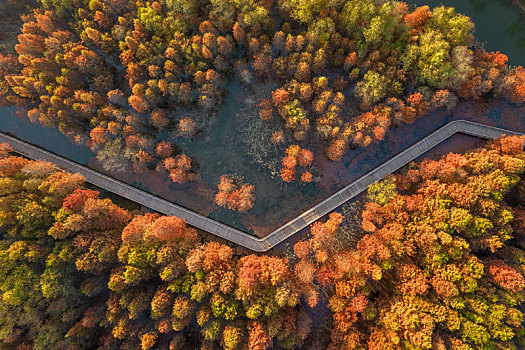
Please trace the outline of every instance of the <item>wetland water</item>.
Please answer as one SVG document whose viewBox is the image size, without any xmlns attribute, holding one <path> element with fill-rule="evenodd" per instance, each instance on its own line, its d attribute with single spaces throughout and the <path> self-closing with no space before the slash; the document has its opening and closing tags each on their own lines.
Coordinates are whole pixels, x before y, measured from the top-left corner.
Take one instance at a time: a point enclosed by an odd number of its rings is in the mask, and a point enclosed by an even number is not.
<svg viewBox="0 0 525 350">
<path fill-rule="evenodd" d="M 524 130 L 522 113 L 512 112 L 502 118 L 502 111 L 509 110 L 505 103 L 493 103 L 476 111 L 476 107 L 461 105 L 452 112 L 437 112 L 413 124 L 399 127 L 387 136 L 384 142 L 348 152 L 341 162 L 325 164 L 323 171 L 327 177 L 335 180 L 324 187 L 317 184 L 300 185 L 296 183 L 285 184 L 275 179 L 245 156 L 236 126 L 236 113 L 248 103 L 246 94 L 241 84 L 232 81 L 228 86 L 228 92 L 221 110 L 212 125 L 208 136 L 189 142 L 180 142 L 179 146 L 184 152 L 198 161 L 202 177 L 209 195 L 201 201 L 211 203 L 212 197 L 209 193 L 216 191 L 220 176 L 226 173 L 236 173 L 244 177 L 244 181 L 255 185 L 255 206 L 244 215 L 226 209 L 201 205 L 195 207 L 183 197 L 194 196 L 198 190 L 189 190 L 185 196 L 183 191 L 193 186 L 171 184 L 169 188 L 178 190 L 176 194 L 150 188 L 151 192 L 193 210 L 203 213 L 212 218 L 247 232 L 253 232 L 253 227 L 260 227 L 259 235 L 264 235 L 311 207 L 333 192 L 356 179 L 445 123 L 454 119 L 469 119 L 518 131 Z M 414 0 L 408 2 L 414 6 L 427 4 L 432 7 L 443 5 L 456 7 L 457 11 L 469 15 L 476 24 L 477 39 L 484 44 L 487 50 L 504 52 L 512 65 L 525 64 L 525 20 L 511 5 L 509 0 L 495 2 L 459 0 L 454 1 Z M 0 108 L 0 131 L 13 133 L 18 137 L 82 164 L 88 164 L 95 155 L 88 147 L 74 144 L 56 129 L 46 128 L 22 118 L 15 117 L 16 107 Z M 143 188 L 139 182 L 132 183 Z"/>
<path fill-rule="evenodd" d="M 236 125 L 236 114 L 244 107 L 247 95 L 242 85 L 235 81 L 228 84 L 228 94 L 220 111 L 211 126 L 209 135 L 189 141 L 178 140 L 177 144 L 183 152 L 197 160 L 200 174 L 207 187 L 208 198 L 197 199 L 198 204 L 181 197 L 180 192 L 188 189 L 188 196 L 194 196 L 198 190 L 195 185 L 180 185 L 172 183 L 168 188 L 179 191 L 172 193 L 166 193 L 164 188 L 155 188 L 151 181 L 145 186 L 139 181 L 127 180 L 116 174 L 108 174 L 181 205 L 239 229 L 254 233 L 245 223 L 255 227 L 268 227 L 264 232 L 268 233 L 307 209 L 330 194 L 314 183 L 303 185 L 295 183 L 285 184 L 271 177 L 258 166 L 252 163 L 250 158 L 245 156 Z M 0 108 L 0 131 L 12 133 L 19 138 L 39 146 L 84 165 L 91 165 L 95 154 L 86 145 L 76 145 L 56 129 L 48 128 L 32 123 L 26 117 L 16 117 L 16 107 Z M 216 206 L 210 209 L 205 203 L 211 202 L 209 192 L 216 191 L 221 175 L 233 172 L 243 177 L 244 181 L 255 185 L 255 206 L 247 213 L 240 213 Z"/>
</svg>

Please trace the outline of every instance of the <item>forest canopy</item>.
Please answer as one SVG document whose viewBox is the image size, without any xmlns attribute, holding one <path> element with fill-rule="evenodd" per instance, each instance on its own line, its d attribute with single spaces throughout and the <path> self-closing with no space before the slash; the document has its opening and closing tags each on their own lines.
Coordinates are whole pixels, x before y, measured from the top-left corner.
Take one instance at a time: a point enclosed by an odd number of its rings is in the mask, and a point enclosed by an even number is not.
<svg viewBox="0 0 525 350">
<path fill-rule="evenodd" d="M 451 153 L 438 160 L 423 160 L 371 187 L 367 198 L 330 214 L 327 220 L 312 224 L 309 237 L 294 244 L 293 251 L 277 251 L 265 255 L 245 254 L 221 243 L 205 241 L 202 235 L 179 218 L 122 209 L 93 189 L 86 189 L 82 176 L 69 174 L 48 163 L 13 156 L 5 144 L 0 149 L 0 252 L 2 264 L 0 284 L 0 340 L 7 346 L 18 348 L 51 349 L 189 349 L 218 347 L 228 349 L 328 349 L 353 348 L 384 349 L 410 348 L 431 349 L 521 348 L 524 344 L 523 306 L 525 282 L 523 234 L 525 225 L 525 155 L 522 137 L 507 137 L 490 142 L 487 146 L 464 154 Z"/>
<path fill-rule="evenodd" d="M 0 101 L 25 108 L 31 121 L 58 128 L 76 142 L 87 142 L 108 171 L 122 171 L 128 162 L 133 163 L 135 171 L 155 170 L 179 184 L 198 180 L 198 159 L 183 153 L 177 145 L 181 140 L 203 137 L 228 92 L 226 86 L 233 78 L 243 82 L 247 92 L 260 102 L 256 108 L 265 128 L 273 131 L 272 137 L 263 139 L 263 147 L 253 135 L 244 140 L 254 161 L 264 165 L 285 183 L 297 180 L 306 183 L 316 179 L 315 170 L 306 169 L 297 175 L 286 151 L 294 144 L 312 151 L 315 159 L 324 153 L 332 160 L 339 160 L 350 147 L 366 146 L 383 139 L 391 127 L 423 117 L 431 110 L 454 107 L 458 100 L 503 97 L 516 104 L 525 100 L 524 69 L 506 67 L 507 57 L 499 52 L 487 52 L 475 41 L 473 24 L 468 17 L 455 12 L 453 8 L 422 6 L 412 10 L 404 2 L 371 0 L 329 1 L 325 0 L 235 1 L 178 0 L 174 1 L 69 0 L 53 1 L 43 0 L 23 18 L 23 24 L 14 53 L 0 56 Z M 268 93 L 258 94 L 257 86 L 266 86 Z M 272 146 L 278 151 L 266 154 Z"/>
<path fill-rule="evenodd" d="M 313 223 L 294 243 L 264 254 L 250 254 L 233 245 L 215 241 L 180 218 L 154 213 L 146 209 L 124 209 L 76 174 L 71 174 L 47 162 L 30 160 L 14 154 L 6 144 L 0 146 L 0 349 L 227 349 L 231 350 L 298 349 L 521 349 L 525 347 L 524 311 L 525 285 L 525 138 L 516 136 L 489 141 L 485 147 L 414 163 L 370 186 L 366 195 Z M 461 101 L 497 98 L 516 105 L 525 102 L 525 69 L 507 66 L 507 55 L 487 51 L 474 38 L 474 25 L 469 18 L 445 6 L 411 8 L 403 2 L 387 0 L 158 0 L 37 0 L 23 16 L 17 44 L 10 53 L 0 53 L 0 105 L 15 106 L 33 122 L 58 129 L 76 143 L 88 145 L 109 174 L 154 172 L 171 181 L 167 188 L 189 188 L 182 184 L 202 181 L 200 158 L 182 149 L 208 138 L 234 82 L 250 105 L 237 112 L 234 128 L 239 129 L 245 155 L 283 188 L 293 184 L 304 190 L 324 177 L 319 165 L 340 161 L 350 149 L 377 144 L 403 124 L 409 124 L 438 110 L 451 110 Z M 258 184 L 231 169 L 210 180 L 214 186 L 198 187 L 220 207 L 246 214 L 260 200 L 255 195 Z"/>
</svg>

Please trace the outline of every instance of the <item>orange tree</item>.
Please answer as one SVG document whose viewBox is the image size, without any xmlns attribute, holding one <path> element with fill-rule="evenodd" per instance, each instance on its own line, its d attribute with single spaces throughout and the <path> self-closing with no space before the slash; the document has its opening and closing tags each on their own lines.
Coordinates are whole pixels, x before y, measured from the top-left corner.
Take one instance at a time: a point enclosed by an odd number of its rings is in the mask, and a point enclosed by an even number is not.
<svg viewBox="0 0 525 350">
<path fill-rule="evenodd" d="M 525 165 L 525 154 L 522 148 L 524 138 L 510 137 L 492 142 L 486 147 L 463 155 L 450 153 L 438 161 L 426 160 L 396 178 L 396 194 L 389 185 L 376 187 L 362 214 L 362 227 L 366 233 L 358 242 L 355 249 L 349 249 L 338 241 L 338 226 L 343 218 L 338 213 L 331 214 L 327 222 L 313 224 L 311 240 L 295 244 L 295 251 L 300 260 L 296 268 L 312 270 L 319 284 L 330 289 L 329 305 L 333 313 L 332 348 L 365 346 L 371 349 L 431 348 L 442 349 L 448 348 L 467 349 L 500 347 L 514 349 L 524 345 L 521 307 L 525 282 L 522 262 L 524 254 L 519 242 L 522 230 L 513 231 L 513 210 L 504 200 L 504 195 L 518 182 Z M 381 188 L 388 192 L 379 195 Z"/>
<path fill-rule="evenodd" d="M 129 213 L 107 200 L 99 199 L 96 191 L 81 189 L 84 179 L 79 175 L 69 174 L 46 162 L 29 160 L 9 155 L 7 147 L 0 145 L 0 252 L 1 259 L 0 280 L 0 339 L 8 346 L 39 349 L 92 348 L 96 346 L 104 331 L 98 324 L 103 321 L 107 291 L 108 267 L 116 262 L 116 254 L 119 244 L 119 233 L 129 219 Z"/>
<path fill-rule="evenodd" d="M 164 153 L 155 152 L 156 134 L 162 130 L 174 131 L 171 135 L 192 138 L 198 130 L 205 130 L 212 118 L 206 118 L 210 111 L 218 108 L 226 91 L 224 85 L 229 77 L 237 74 L 245 84 L 258 88 L 267 79 L 272 92 L 261 94 L 257 113 L 270 131 L 277 131 L 284 125 L 290 132 L 285 134 L 287 143 L 304 142 L 316 134 L 326 145 L 325 150 L 330 160 L 339 160 L 351 145 L 364 146 L 383 139 L 392 125 L 412 122 L 432 109 L 454 106 L 458 98 L 506 97 L 511 103 L 525 102 L 525 70 L 521 67 L 508 70 L 506 56 L 498 52 L 486 52 L 474 44 L 474 25 L 469 18 L 443 6 L 431 9 L 425 6 L 411 11 L 405 3 L 394 1 L 379 2 L 368 0 L 329 1 L 324 0 L 240 1 L 138 1 L 133 3 L 119 0 L 63 1 L 42 0 L 37 8 L 24 17 L 15 55 L 0 55 L 0 103 L 17 105 L 27 109 L 30 120 L 57 128 L 77 142 L 88 142 L 108 170 L 120 170 L 129 161 L 135 164 L 137 170 L 148 168 L 162 169 Z M 182 182 L 197 180 L 188 170 L 192 165 L 188 158 L 180 154 L 179 165 L 168 170 L 173 181 Z M 282 175 L 286 182 L 299 175 L 304 183 L 312 180 L 311 173 L 295 174 L 294 168 L 284 166 Z"/>
</svg>

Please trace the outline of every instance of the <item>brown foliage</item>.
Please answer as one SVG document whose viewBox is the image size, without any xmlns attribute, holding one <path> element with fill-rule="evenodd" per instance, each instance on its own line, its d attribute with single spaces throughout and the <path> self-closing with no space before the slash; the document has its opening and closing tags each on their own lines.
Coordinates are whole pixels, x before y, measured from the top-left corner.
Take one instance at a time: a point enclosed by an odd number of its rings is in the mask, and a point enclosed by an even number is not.
<svg viewBox="0 0 525 350">
<path fill-rule="evenodd" d="M 192 138 L 195 134 L 197 130 L 197 125 L 195 121 L 189 117 L 184 117 L 186 118 L 182 118 L 179 122 L 179 135 L 185 138 Z"/>
<path fill-rule="evenodd" d="M 167 158 L 171 156 L 173 152 L 173 149 L 170 143 L 166 141 L 162 141 L 158 143 L 156 147 L 156 152 L 159 157 L 163 158 Z"/>
<path fill-rule="evenodd" d="M 418 31 L 422 29 L 428 20 L 432 15 L 431 10 L 430 12 L 429 6 L 422 6 L 417 8 L 411 13 L 405 15 L 404 20 L 410 27 Z"/>
<path fill-rule="evenodd" d="M 336 140 L 332 141 L 326 150 L 326 153 L 329 159 L 333 161 L 339 161 L 345 153 L 345 149 L 347 145 L 344 140 L 340 139 L 334 139 Z"/>
<path fill-rule="evenodd" d="M 296 176 L 296 166 L 306 167 L 312 164 L 313 158 L 313 153 L 306 149 L 302 149 L 297 145 L 292 145 L 286 150 L 287 156 L 283 157 L 282 162 L 283 167 L 281 170 L 281 178 L 286 182 L 290 182 L 294 180 Z M 305 170 L 301 177 L 301 181 L 306 183 L 312 181 L 312 174 Z"/>
<path fill-rule="evenodd" d="M 179 183 L 183 183 L 195 180 L 195 174 L 191 172 L 191 159 L 184 154 L 180 154 L 173 158 L 172 157 L 164 159 L 163 164 L 165 168 L 169 173 L 169 177 L 175 182 Z"/>
<path fill-rule="evenodd" d="M 295 178 L 295 168 L 291 168 L 283 167 L 281 170 L 281 178 L 286 182 L 290 182 L 294 180 Z"/>
<path fill-rule="evenodd" d="M 279 107 L 289 102 L 290 98 L 289 94 L 285 89 L 281 88 L 274 91 L 272 95 L 273 102 L 276 107 Z"/>
<path fill-rule="evenodd" d="M 151 227 L 151 235 L 162 241 L 167 241 L 184 242 L 188 244 L 191 244 L 197 240 L 197 232 L 195 229 L 187 227 L 185 221 L 176 217 L 165 216 L 161 216 L 154 221 Z"/>
<path fill-rule="evenodd" d="M 221 175 L 220 182 L 218 185 L 218 192 L 216 195 L 215 200 L 218 205 L 223 207 L 227 206 L 230 210 L 236 210 L 240 212 L 244 212 L 252 208 L 254 204 L 254 186 L 246 183 L 241 185 L 238 180 L 229 175 Z"/>
<path fill-rule="evenodd" d="M 77 212 L 83 207 L 85 203 L 88 198 L 97 199 L 99 195 L 97 191 L 86 189 L 87 190 L 81 189 L 76 189 L 64 199 L 63 203 L 63 207 L 68 210 L 73 212 Z"/>
<path fill-rule="evenodd" d="M 161 130 L 165 128 L 169 123 L 169 119 L 168 118 L 165 110 L 161 109 L 154 109 L 150 114 L 150 122 L 156 129 Z"/>
<path fill-rule="evenodd" d="M 514 269 L 501 260 L 492 260 L 488 262 L 488 272 L 489 276 L 493 279 L 496 284 L 501 287 L 515 292 L 522 291 L 525 287 L 525 279 L 523 274 Z"/>
<path fill-rule="evenodd" d="M 283 131 L 279 130 L 280 131 L 275 131 L 272 133 L 271 142 L 275 145 L 279 145 L 285 142 L 284 135 Z"/>
</svg>

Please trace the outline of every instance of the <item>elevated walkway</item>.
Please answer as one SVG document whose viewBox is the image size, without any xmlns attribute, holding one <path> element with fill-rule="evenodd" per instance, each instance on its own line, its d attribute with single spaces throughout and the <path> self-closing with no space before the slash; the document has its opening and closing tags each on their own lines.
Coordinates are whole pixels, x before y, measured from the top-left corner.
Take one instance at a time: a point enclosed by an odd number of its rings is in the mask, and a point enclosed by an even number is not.
<svg viewBox="0 0 525 350">
<path fill-rule="evenodd" d="M 185 220 L 188 224 L 254 251 L 263 252 L 268 250 L 335 209 L 365 190 L 371 185 L 385 176 L 392 173 L 456 133 L 461 133 L 487 139 L 493 139 L 503 135 L 522 135 L 521 133 L 463 120 L 456 120 L 448 123 L 369 172 L 271 233 L 265 237 L 260 239 L 234 228 L 211 219 L 132 186 L 48 151 L 6 134 L 0 132 L 0 143 L 7 142 L 15 152 L 30 158 L 45 160 L 53 163 L 69 172 L 82 174 L 88 182 L 166 215 L 176 216 Z"/>
</svg>

